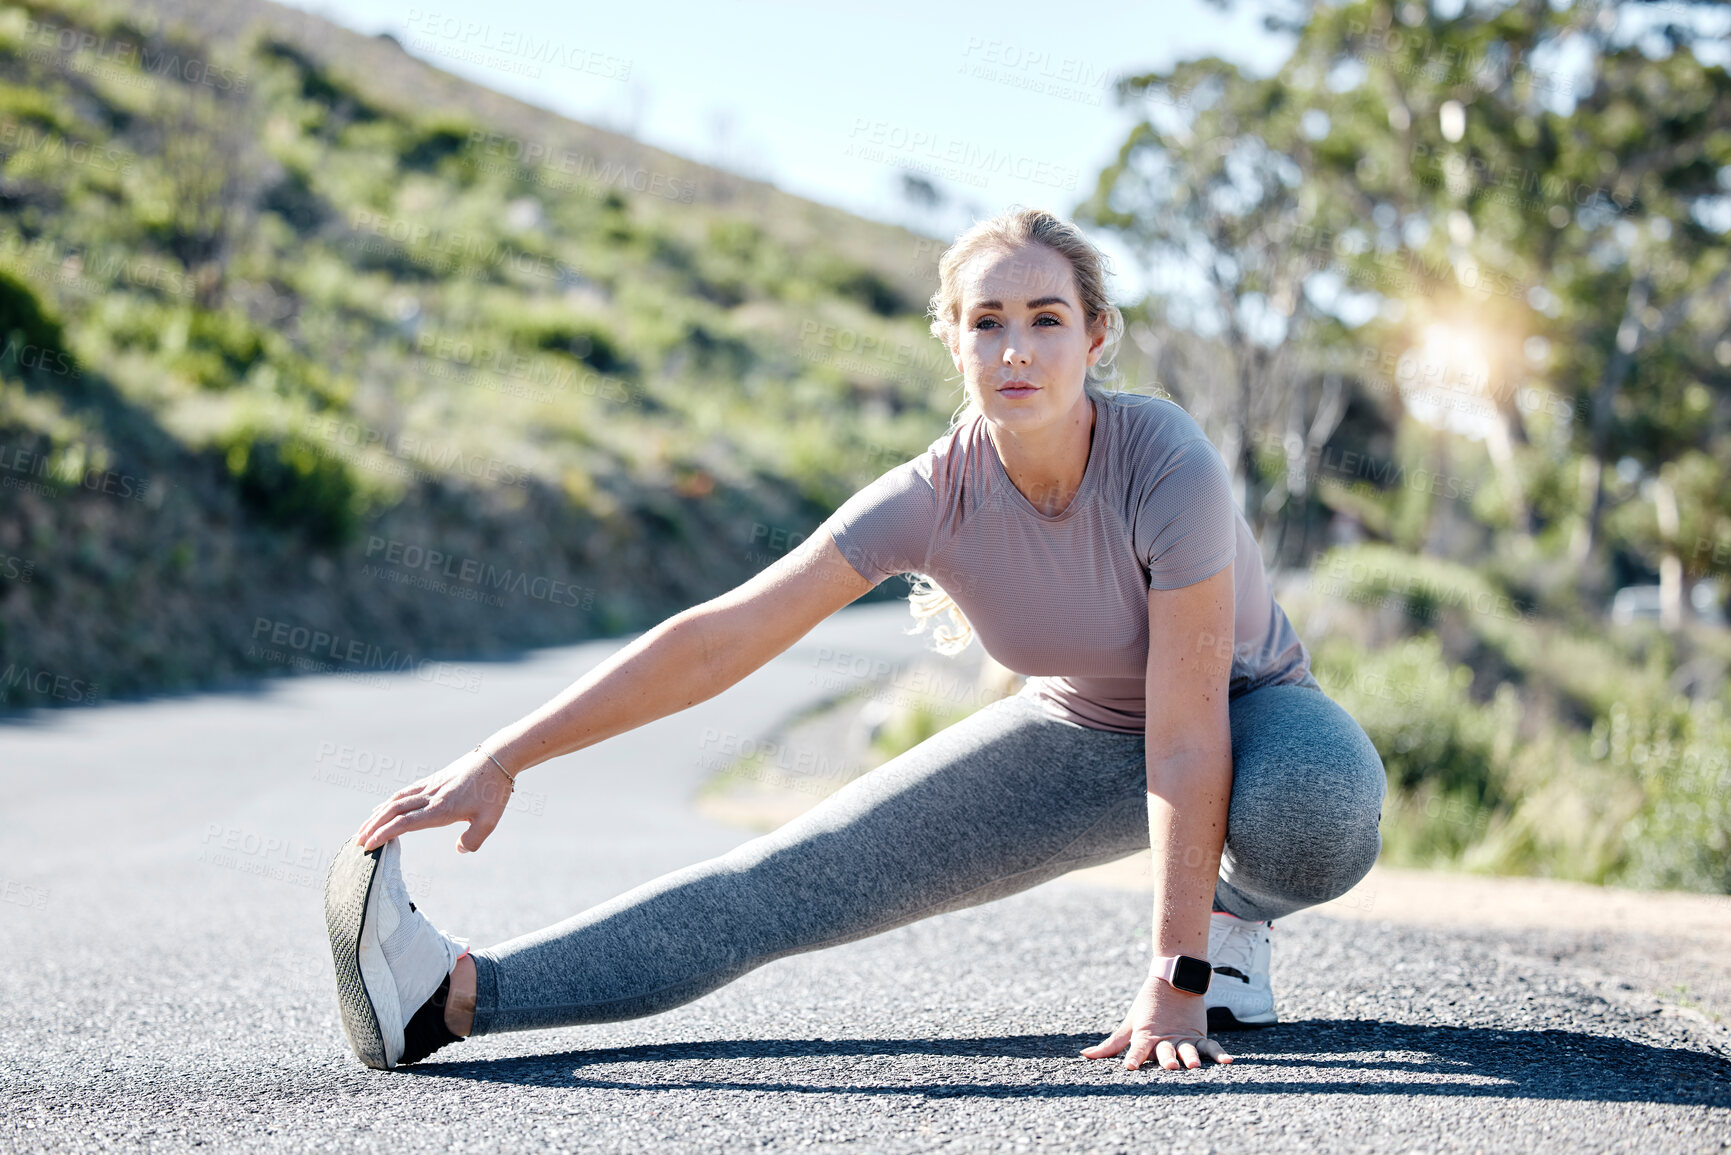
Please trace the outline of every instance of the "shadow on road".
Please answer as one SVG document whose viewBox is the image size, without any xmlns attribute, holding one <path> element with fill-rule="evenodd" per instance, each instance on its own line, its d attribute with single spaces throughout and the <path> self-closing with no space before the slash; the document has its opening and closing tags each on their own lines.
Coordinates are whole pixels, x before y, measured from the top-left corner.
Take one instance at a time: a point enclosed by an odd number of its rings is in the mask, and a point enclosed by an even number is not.
<svg viewBox="0 0 1731 1155">
<path fill-rule="evenodd" d="M 1162 1092 L 1336 1093 L 1453 1096 L 1731 1106 L 1731 1062 L 1714 1054 L 1561 1030 L 1532 1031 L 1394 1024 L 1365 1020 L 1313 1020 L 1221 1038 L 1239 1062 L 1203 1082 L 1165 1081 Z M 964 1038 L 882 1039 L 746 1039 L 576 1051 L 485 1062 L 423 1064 L 406 1069 L 421 1075 L 532 1086 L 613 1089 L 899 1095 L 938 1097 L 1094 1097 L 1145 1093 L 1147 1081 L 1109 1061 L 1083 1061 L 1077 1052 L 1101 1039 L 1104 1032 Z M 918 1059 L 1050 1060 L 1074 1056 L 1094 1078 L 1120 1076 L 1112 1081 L 1053 1081 L 1047 1064 L 1029 1081 L 901 1081 L 925 1067 Z M 847 1082 L 847 1067 L 826 1067 L 838 1077 L 832 1082 L 785 1081 L 786 1070 L 761 1064 L 804 1059 L 865 1059 L 902 1056 L 914 1061 L 893 1069 L 873 1068 L 883 1081 Z M 672 1079 L 658 1079 L 650 1070 L 642 1080 L 586 1077 L 585 1068 L 644 1063 L 674 1074 Z M 682 1079 L 692 1061 L 721 1062 L 741 1061 L 737 1077 Z"/>
</svg>

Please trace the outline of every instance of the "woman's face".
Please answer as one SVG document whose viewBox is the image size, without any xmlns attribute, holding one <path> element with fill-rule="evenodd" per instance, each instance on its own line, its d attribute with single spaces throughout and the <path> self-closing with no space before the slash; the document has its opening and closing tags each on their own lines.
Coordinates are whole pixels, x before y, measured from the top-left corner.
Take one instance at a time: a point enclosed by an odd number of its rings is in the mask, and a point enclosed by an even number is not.
<svg viewBox="0 0 1731 1155">
<path fill-rule="evenodd" d="M 961 293 L 956 339 L 951 351 L 956 366 L 963 374 L 968 396 L 990 422 L 1013 431 L 1030 429 L 1061 419 L 1082 401 L 1086 370 L 1099 360 L 1106 336 L 1103 316 L 1091 327 L 1086 324 L 1070 261 L 1046 245 L 1030 243 L 1011 250 L 988 250 L 977 254 L 959 269 Z"/>
</svg>

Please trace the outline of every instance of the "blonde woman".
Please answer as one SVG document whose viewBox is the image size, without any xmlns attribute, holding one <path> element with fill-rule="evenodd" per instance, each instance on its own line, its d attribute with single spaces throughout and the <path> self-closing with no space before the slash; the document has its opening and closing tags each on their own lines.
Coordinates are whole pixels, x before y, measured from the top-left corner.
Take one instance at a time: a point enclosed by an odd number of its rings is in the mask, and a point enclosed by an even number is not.
<svg viewBox="0 0 1731 1155">
<path fill-rule="evenodd" d="M 1221 457 L 1177 404 L 1101 388 L 1122 321 L 1106 294 L 1102 257 L 1073 225 L 1043 211 L 1016 210 L 974 225 L 943 255 L 931 323 L 963 377 L 967 404 L 944 436 L 854 495 L 796 550 L 733 590 L 666 620 L 590 671 L 564 693 L 376 809 L 332 867 L 325 899 L 345 1030 L 359 1058 L 373 1068 L 405 1065 L 467 1035 L 630 1019 L 669 1010 L 783 956 L 856 940 L 929 916 L 1001 898 L 1074 870 L 1154 848 L 1150 968 L 1114 1032 L 1082 1055 L 1180 1069 L 1232 1058 L 1208 1032 L 1277 1021 L 1268 974 L 1271 920 L 1344 894 L 1376 860 L 1385 771 L 1368 737 L 1309 675 L 1309 655 L 1268 590 L 1255 540 L 1233 503 Z M 399 835 L 465 821 L 458 851 L 477 851 L 501 820 L 509 782 L 529 769 L 713 697 L 771 660 L 825 618 L 898 572 L 927 578 L 911 604 L 917 617 L 947 619 L 939 647 L 953 652 L 976 635 L 993 658 L 1030 678 L 1018 694 L 995 701 L 843 788 L 797 819 L 722 856 L 670 873 L 549 928 L 471 953 L 413 906 L 401 878 Z"/>
</svg>

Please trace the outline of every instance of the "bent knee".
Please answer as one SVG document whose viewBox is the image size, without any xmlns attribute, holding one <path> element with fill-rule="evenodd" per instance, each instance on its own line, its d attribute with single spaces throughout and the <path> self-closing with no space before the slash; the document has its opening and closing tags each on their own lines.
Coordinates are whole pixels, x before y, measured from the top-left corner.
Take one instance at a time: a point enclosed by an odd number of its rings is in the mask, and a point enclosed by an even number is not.
<svg viewBox="0 0 1731 1155">
<path fill-rule="evenodd" d="M 1289 821 L 1262 821 L 1248 829 L 1229 826 L 1223 867 L 1237 885 L 1266 894 L 1279 894 L 1304 905 L 1326 902 L 1348 891 L 1370 871 L 1381 851 L 1380 806 L 1292 816 Z"/>
</svg>

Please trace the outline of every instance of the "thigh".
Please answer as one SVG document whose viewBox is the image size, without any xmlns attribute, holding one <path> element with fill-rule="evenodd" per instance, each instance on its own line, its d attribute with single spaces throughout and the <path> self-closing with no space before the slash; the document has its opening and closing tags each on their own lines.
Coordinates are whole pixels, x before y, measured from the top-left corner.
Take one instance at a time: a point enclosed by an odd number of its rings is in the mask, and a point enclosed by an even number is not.
<svg viewBox="0 0 1731 1155">
<path fill-rule="evenodd" d="M 1054 719 L 1027 699 L 1009 698 L 992 703 L 848 785 L 786 825 L 718 856 L 661 876 L 556 925 L 477 953 L 477 1033 L 632 1018 L 678 1006 L 778 957 L 865 937 L 919 918 L 1013 893 L 1070 869 L 1114 839 L 1145 838 L 1142 739 L 1080 727 Z"/>
<path fill-rule="evenodd" d="M 1346 711 L 1319 689 L 1301 685 L 1280 685 L 1261 688 L 1234 700 L 1231 709 L 1234 778 L 1222 872 L 1222 904 L 1245 917 L 1270 918 L 1339 896 L 1364 876 L 1380 851 L 1379 821 L 1387 782 L 1382 762 L 1366 733 Z"/>
<path fill-rule="evenodd" d="M 1141 737 L 1096 730 L 1055 719 L 1030 700 L 1013 696 L 989 704 L 844 787 L 801 816 L 723 856 L 717 865 L 777 906 L 781 925 L 766 953 L 779 954 L 860 938 L 921 917 L 1002 897 L 1084 865 L 1125 855 L 1147 845 L 1143 743 Z"/>
</svg>

